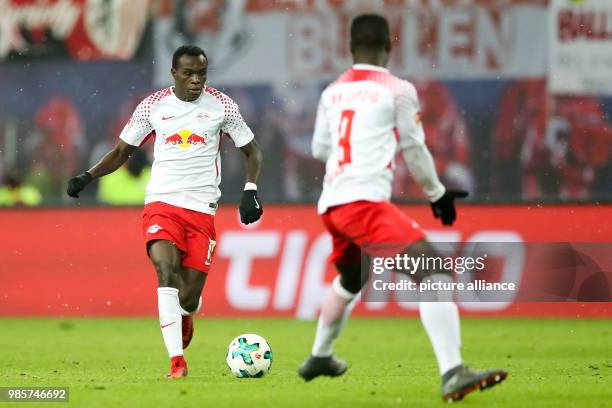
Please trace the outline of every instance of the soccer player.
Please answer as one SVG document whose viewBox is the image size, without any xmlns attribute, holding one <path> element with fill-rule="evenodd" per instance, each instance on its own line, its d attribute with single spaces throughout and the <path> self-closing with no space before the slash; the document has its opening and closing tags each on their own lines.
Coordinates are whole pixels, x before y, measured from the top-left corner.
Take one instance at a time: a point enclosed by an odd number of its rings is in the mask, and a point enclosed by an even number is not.
<svg viewBox="0 0 612 408">
<path fill-rule="evenodd" d="M 239 210 L 241 220 L 245 225 L 257 221 L 263 213 L 262 206 L 257 197 L 257 182 L 261 166 L 262 154 L 252 132 L 243 120 L 236 103 L 223 93 L 206 85 L 208 60 L 203 50 L 195 46 L 181 46 L 174 52 L 171 71 L 175 85 L 153 93 L 139 104 L 121 134 L 118 144 L 90 169 L 68 181 L 67 194 L 75 198 L 93 179 L 112 173 L 122 165 L 138 147 L 145 143 L 150 136 L 154 137 L 154 159 L 150 181 L 147 187 L 143 220 L 143 230 L 147 252 L 157 273 L 159 318 L 163 339 L 171 359 L 171 368 L 167 378 L 187 377 L 187 366 L 182 352 L 189 344 L 193 335 L 193 315 L 199 311 L 202 300 L 201 295 L 212 260 L 216 242 L 215 238 L 214 217 L 220 195 L 219 185 L 221 180 L 220 145 L 222 136 L 227 135 L 246 157 L 246 182 Z"/>
<path fill-rule="evenodd" d="M 435 216 L 445 225 L 452 225 L 456 217 L 454 198 L 466 197 L 467 193 L 447 190 L 439 181 L 431 155 L 425 143 L 423 129 L 419 119 L 419 103 L 414 86 L 409 82 L 395 77 L 386 68 L 391 48 L 388 23 L 384 17 L 367 13 L 353 19 L 350 30 L 350 44 L 354 65 L 323 91 L 319 102 L 312 144 L 313 156 L 326 162 L 326 173 L 317 209 L 333 240 L 332 261 L 339 272 L 323 302 L 311 355 L 297 371 L 307 382 L 320 375 L 339 376 L 347 370 L 347 363 L 333 356 L 333 345 L 349 316 L 357 297 L 365 282 L 360 269 L 360 253 L 365 243 L 405 243 L 401 250 L 412 256 L 437 253 L 418 224 L 389 202 L 393 175 L 393 157 L 398 146 L 411 172 L 429 199 Z M 448 293 L 424 293 L 419 304 L 421 319 L 433 347 L 442 381 L 441 391 L 444 400 L 459 400 L 473 390 L 487 388 L 500 382 L 508 375 L 503 370 L 477 371 L 463 365 L 460 350 L 459 311 Z M 453 278 L 445 271 L 433 273 L 419 271 L 413 278 L 418 281 L 449 281 Z"/>
</svg>

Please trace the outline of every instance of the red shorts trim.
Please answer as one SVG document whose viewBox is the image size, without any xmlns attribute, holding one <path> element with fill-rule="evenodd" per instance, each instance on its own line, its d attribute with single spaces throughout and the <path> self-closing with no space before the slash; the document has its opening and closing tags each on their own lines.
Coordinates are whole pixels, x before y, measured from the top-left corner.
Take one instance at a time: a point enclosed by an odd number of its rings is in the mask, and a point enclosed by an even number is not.
<svg viewBox="0 0 612 408">
<path fill-rule="evenodd" d="M 330 257 L 330 261 L 337 264 L 350 264 L 360 262 L 361 248 L 368 252 L 368 247 L 364 248 L 365 244 L 377 243 L 396 244 L 391 246 L 396 253 L 402 252 L 413 243 L 424 238 L 426 234 L 417 223 L 401 211 L 394 205 L 388 202 L 378 202 L 359 201 L 348 204 L 332 207 L 320 217 L 332 236 L 333 244 L 333 251 Z M 391 247 L 386 246 L 387 250 Z"/>
<path fill-rule="evenodd" d="M 143 232 L 147 246 L 152 241 L 161 239 L 173 242 L 183 253 L 182 266 L 208 273 L 211 265 L 216 243 L 216 234 L 214 226 L 214 216 L 160 202 L 154 202 L 145 205 L 143 215 Z"/>
</svg>

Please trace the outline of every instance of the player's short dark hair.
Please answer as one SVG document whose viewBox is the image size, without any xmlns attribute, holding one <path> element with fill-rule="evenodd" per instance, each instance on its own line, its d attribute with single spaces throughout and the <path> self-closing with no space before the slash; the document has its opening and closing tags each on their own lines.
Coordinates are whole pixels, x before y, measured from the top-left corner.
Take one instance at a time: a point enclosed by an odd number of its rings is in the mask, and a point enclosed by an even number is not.
<svg viewBox="0 0 612 408">
<path fill-rule="evenodd" d="M 198 56 L 203 55 L 207 61 L 207 57 L 203 49 L 197 46 L 191 45 L 183 45 L 176 49 L 173 55 L 172 62 L 172 68 L 178 68 L 178 63 L 180 58 L 184 55 L 194 56 Z"/>
<path fill-rule="evenodd" d="M 350 31 L 351 50 L 361 49 L 374 50 L 387 49 L 390 45 L 390 30 L 389 25 L 385 17 L 375 14 L 363 14 L 354 18 L 351 24 Z"/>
</svg>

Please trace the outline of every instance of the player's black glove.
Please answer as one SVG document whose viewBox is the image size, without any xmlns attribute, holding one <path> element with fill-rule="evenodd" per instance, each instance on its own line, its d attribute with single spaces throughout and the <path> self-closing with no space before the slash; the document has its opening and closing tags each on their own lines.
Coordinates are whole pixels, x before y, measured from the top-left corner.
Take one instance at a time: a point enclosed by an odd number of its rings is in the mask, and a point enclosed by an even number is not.
<svg viewBox="0 0 612 408">
<path fill-rule="evenodd" d="M 454 203 L 454 199 L 459 198 L 464 198 L 468 196 L 468 192 L 460 190 L 446 190 L 443 196 L 435 202 L 431 203 L 431 207 L 435 218 L 441 218 L 442 224 L 448 226 L 452 225 L 456 218 L 456 211 Z"/>
<path fill-rule="evenodd" d="M 68 181 L 67 194 L 72 197 L 78 198 L 79 196 L 78 194 L 92 181 L 93 177 L 89 172 L 85 172 L 81 174 L 72 178 Z"/>
<path fill-rule="evenodd" d="M 261 217 L 263 213 L 263 209 L 261 204 L 257 196 L 257 190 L 244 190 L 239 210 L 241 221 L 244 224 L 248 224 L 256 222 Z"/>
</svg>

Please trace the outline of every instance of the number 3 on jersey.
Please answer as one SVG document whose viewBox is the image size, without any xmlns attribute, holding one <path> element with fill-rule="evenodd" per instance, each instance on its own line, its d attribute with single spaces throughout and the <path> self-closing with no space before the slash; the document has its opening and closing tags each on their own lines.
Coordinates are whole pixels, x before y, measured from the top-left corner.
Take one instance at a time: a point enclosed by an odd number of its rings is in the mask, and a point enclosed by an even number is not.
<svg viewBox="0 0 612 408">
<path fill-rule="evenodd" d="M 339 127 L 339 136 L 340 134 L 339 142 L 340 152 L 339 165 L 341 166 L 347 164 L 351 162 L 351 158 L 350 139 L 353 119 L 355 112 L 354 110 L 344 110 L 341 114 L 340 122 Z"/>
</svg>

